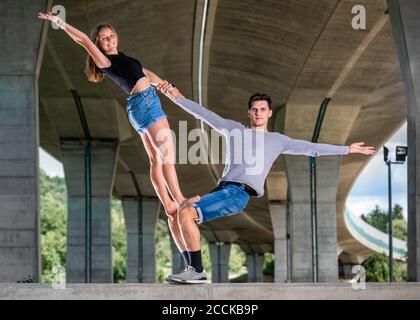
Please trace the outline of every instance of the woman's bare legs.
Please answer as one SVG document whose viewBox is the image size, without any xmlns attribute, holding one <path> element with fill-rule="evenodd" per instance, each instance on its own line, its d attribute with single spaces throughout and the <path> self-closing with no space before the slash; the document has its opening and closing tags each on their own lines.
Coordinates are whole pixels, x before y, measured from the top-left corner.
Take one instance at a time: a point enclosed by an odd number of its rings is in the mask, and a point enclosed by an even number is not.
<svg viewBox="0 0 420 320">
<path fill-rule="evenodd" d="M 185 252 L 183 251 L 188 251 L 186 245 L 182 236 L 180 227 L 178 221 L 178 214 L 176 211 L 173 215 L 169 216 L 168 217 L 168 224 L 174 241 L 177 246 L 180 253 Z"/>
<path fill-rule="evenodd" d="M 174 240 L 180 252 L 187 251 L 181 235 L 177 220 L 177 211 L 178 207 L 177 203 L 172 200 L 168 193 L 163 174 L 162 165 L 160 160 L 157 160 L 160 156 L 157 151 L 151 143 L 147 134 L 140 134 L 141 137 L 146 150 L 149 156 L 150 162 L 150 175 L 152 183 L 157 194 L 165 209 L 168 220 L 169 227 L 172 234 Z"/>
<path fill-rule="evenodd" d="M 166 214 L 168 218 L 168 224 L 174 240 L 180 252 L 186 251 L 187 249 L 181 235 L 181 231 L 179 227 L 177 214 L 178 204 L 172 200 L 167 191 L 169 184 L 166 180 L 164 174 L 164 170 L 165 166 L 172 165 L 172 168 L 169 169 L 171 175 L 173 174 L 175 178 L 174 184 L 178 191 L 180 196 L 178 200 L 182 202 L 185 198 L 180 191 L 174 164 L 174 148 L 172 138 L 167 120 L 163 119 L 166 123 L 163 124 L 163 128 L 169 130 L 166 130 L 169 135 L 170 140 L 166 140 L 167 136 L 162 139 L 157 132 L 160 128 L 157 128 L 156 131 L 152 131 L 158 143 L 153 143 L 151 140 L 151 135 L 145 133 L 140 135 L 150 160 L 150 177 L 155 190 L 158 196 L 165 208 Z M 162 143 L 166 143 L 168 146 L 163 152 L 157 147 L 162 145 Z M 190 200 L 192 201 L 196 201 L 200 198 L 196 196 Z M 163 154 L 168 157 L 166 161 L 162 160 Z"/>
<path fill-rule="evenodd" d="M 149 157 L 150 163 L 150 175 L 151 181 L 156 192 L 165 209 L 165 211 L 168 216 L 172 215 L 177 212 L 178 205 L 171 198 L 168 193 L 163 173 L 162 167 L 162 163 L 160 160 L 160 155 L 151 142 L 147 134 L 143 133 L 140 135 L 147 153 Z"/>
<path fill-rule="evenodd" d="M 151 143 L 159 153 L 163 172 L 163 176 L 172 198 L 180 205 L 186 200 L 180 189 L 175 167 L 175 154 L 173 140 L 168 121 L 166 118 L 162 118 L 148 128 L 147 135 Z"/>
</svg>

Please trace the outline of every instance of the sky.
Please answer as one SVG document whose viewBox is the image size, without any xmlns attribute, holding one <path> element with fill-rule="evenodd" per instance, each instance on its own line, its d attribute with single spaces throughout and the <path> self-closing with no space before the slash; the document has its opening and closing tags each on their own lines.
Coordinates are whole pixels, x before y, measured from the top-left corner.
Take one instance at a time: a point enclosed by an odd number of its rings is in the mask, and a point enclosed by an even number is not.
<svg viewBox="0 0 420 320">
<path fill-rule="evenodd" d="M 388 210 L 388 174 L 387 167 L 383 160 L 383 148 L 381 147 L 365 168 L 356 181 L 347 199 L 347 206 L 355 215 L 367 214 L 377 205 L 384 210 Z M 407 163 L 400 165 L 392 165 L 392 195 L 393 205 L 397 203 L 403 207 L 403 214 L 407 218 Z M 49 155 L 40 147 L 40 166 L 48 175 L 64 177 L 64 173 L 62 164 Z M 396 146 L 407 146 L 407 141 L 406 136 L 407 126 L 406 122 L 390 139 L 385 145 L 389 148 L 392 161 L 395 161 L 395 150 Z"/>
<path fill-rule="evenodd" d="M 383 148 L 377 150 L 376 154 L 370 161 L 356 181 L 347 199 L 347 205 L 349 209 L 357 215 L 366 214 L 370 212 L 378 204 L 380 208 L 388 210 L 388 169 L 383 159 Z M 397 203 L 403 207 L 403 214 L 407 218 L 407 160 L 404 164 L 392 165 L 391 170 L 392 196 L 392 206 Z M 395 162 L 395 152 L 396 146 L 407 146 L 407 124 L 405 123 L 390 139 L 385 145 L 388 147 L 391 160 Z"/>
<path fill-rule="evenodd" d="M 40 166 L 48 175 L 52 177 L 55 176 L 64 177 L 64 171 L 63 167 L 61 163 L 51 156 L 41 148 L 39 148 Z"/>
</svg>

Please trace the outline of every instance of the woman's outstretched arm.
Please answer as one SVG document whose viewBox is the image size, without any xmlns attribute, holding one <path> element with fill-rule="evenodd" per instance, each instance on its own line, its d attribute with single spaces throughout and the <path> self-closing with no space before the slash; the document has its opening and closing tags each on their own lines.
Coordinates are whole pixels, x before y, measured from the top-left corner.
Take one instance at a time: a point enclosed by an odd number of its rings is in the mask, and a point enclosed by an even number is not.
<svg viewBox="0 0 420 320">
<path fill-rule="evenodd" d="M 91 40 L 87 35 L 74 27 L 65 22 L 59 17 L 52 14 L 52 12 L 42 13 L 37 13 L 39 18 L 56 23 L 59 27 L 65 31 L 75 42 L 84 47 L 95 63 L 99 68 L 106 68 L 110 66 L 111 62 Z"/>
</svg>

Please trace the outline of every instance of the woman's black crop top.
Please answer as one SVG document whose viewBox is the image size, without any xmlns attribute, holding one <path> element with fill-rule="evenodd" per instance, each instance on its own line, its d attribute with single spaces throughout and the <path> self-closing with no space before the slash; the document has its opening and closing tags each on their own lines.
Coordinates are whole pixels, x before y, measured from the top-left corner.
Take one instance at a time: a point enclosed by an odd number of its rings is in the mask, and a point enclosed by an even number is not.
<svg viewBox="0 0 420 320">
<path fill-rule="evenodd" d="M 111 55 L 106 55 L 111 62 L 111 66 L 107 68 L 100 68 L 101 71 L 110 78 L 118 85 L 128 93 L 130 93 L 132 89 L 140 78 L 147 76 L 144 74 L 142 64 L 137 59 L 124 55 L 121 51 L 117 54 Z"/>
</svg>

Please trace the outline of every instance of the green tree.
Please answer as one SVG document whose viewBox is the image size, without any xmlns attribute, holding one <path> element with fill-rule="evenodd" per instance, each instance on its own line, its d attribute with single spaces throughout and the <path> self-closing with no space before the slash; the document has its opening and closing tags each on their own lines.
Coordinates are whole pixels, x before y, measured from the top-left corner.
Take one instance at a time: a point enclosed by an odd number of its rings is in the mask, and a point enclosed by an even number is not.
<svg viewBox="0 0 420 320">
<path fill-rule="evenodd" d="M 384 254 L 377 253 L 373 253 L 363 264 L 365 268 L 366 274 L 366 281 L 371 282 L 385 282 L 389 281 L 389 261 L 388 257 Z M 393 267 L 394 281 L 398 282 L 407 281 L 407 274 L 406 263 L 400 262 L 394 260 Z"/>
<path fill-rule="evenodd" d="M 42 281 L 48 283 L 55 281 L 54 267 L 61 266 L 65 268 L 66 264 L 67 218 L 67 192 L 64 178 L 58 177 L 50 177 L 42 170 L 40 170 L 40 196 L 41 202 L 40 206 L 41 212 L 41 249 L 42 271 Z M 120 200 L 112 199 L 111 204 L 112 242 L 113 260 L 114 266 L 113 275 L 115 283 L 125 281 L 126 234 Z"/>
<path fill-rule="evenodd" d="M 374 209 L 369 213 L 365 216 L 366 215 L 362 214 L 361 218 L 366 222 L 376 228 L 384 232 L 387 232 L 388 216 L 377 204 Z"/>
<path fill-rule="evenodd" d="M 201 237 L 201 245 L 202 259 L 202 263 L 204 268 L 208 274 L 209 279 L 211 280 L 211 276 L 212 268 L 210 252 L 209 246 L 207 241 L 202 235 Z"/>
<path fill-rule="evenodd" d="M 397 220 L 393 220 L 392 226 L 393 232 L 393 237 L 406 241 L 407 241 L 407 223 L 405 219 L 395 219 Z"/>
<path fill-rule="evenodd" d="M 366 215 L 362 214 L 361 218 L 366 222 L 376 228 L 388 234 L 388 212 L 382 209 L 377 205 L 372 211 Z M 393 225 L 393 236 L 400 239 L 405 240 L 407 239 L 407 224 L 403 214 L 403 208 L 399 204 L 395 204 L 392 211 Z"/>
<path fill-rule="evenodd" d="M 240 247 L 240 246 L 236 244 L 232 244 L 229 262 L 229 277 L 232 278 L 240 276 L 247 273 L 246 262 L 246 256 L 244 252 Z"/>
<path fill-rule="evenodd" d="M 66 237 L 67 231 L 66 227 L 67 221 L 67 200 L 66 189 L 64 179 L 57 177 L 49 177 L 42 169 L 40 172 L 40 190 L 41 230 L 41 249 L 42 271 L 42 282 L 52 283 L 55 279 L 55 275 L 53 272 L 53 267 L 65 267 L 66 261 Z"/>
<path fill-rule="evenodd" d="M 172 273 L 172 265 L 171 263 L 172 259 L 172 255 L 170 238 L 169 231 L 166 219 L 159 219 L 157 224 L 155 236 L 155 241 L 156 263 L 156 279 L 158 283 L 163 283 L 166 276 Z"/>
<path fill-rule="evenodd" d="M 270 252 L 271 253 L 265 253 L 265 257 L 264 264 L 263 272 L 266 276 L 267 275 L 274 277 L 274 272 L 275 258 L 274 254 Z"/>
<path fill-rule="evenodd" d="M 389 259 L 385 254 L 373 253 L 364 263 L 366 274 L 366 281 L 379 282 L 388 281 L 389 277 Z M 399 204 L 395 204 L 392 211 L 392 215 L 393 221 L 392 225 L 393 233 L 393 237 L 403 240 L 407 240 L 407 223 L 403 214 L 403 209 Z M 362 219 L 374 227 L 386 233 L 388 232 L 388 212 L 384 210 L 380 209 L 378 205 L 367 215 L 362 215 Z M 407 278 L 406 263 L 394 260 L 394 277 L 395 281 L 406 281 Z"/>
<path fill-rule="evenodd" d="M 115 198 L 112 198 L 111 203 L 111 215 L 112 237 L 112 246 L 113 268 L 113 283 L 120 283 L 125 282 L 126 276 L 126 266 L 127 244 L 127 236 L 124 217 L 122 208 L 121 201 Z"/>
<path fill-rule="evenodd" d="M 392 219 L 395 220 L 404 220 L 403 212 L 403 208 L 399 204 L 395 204 L 393 210 L 392 215 Z"/>
</svg>

